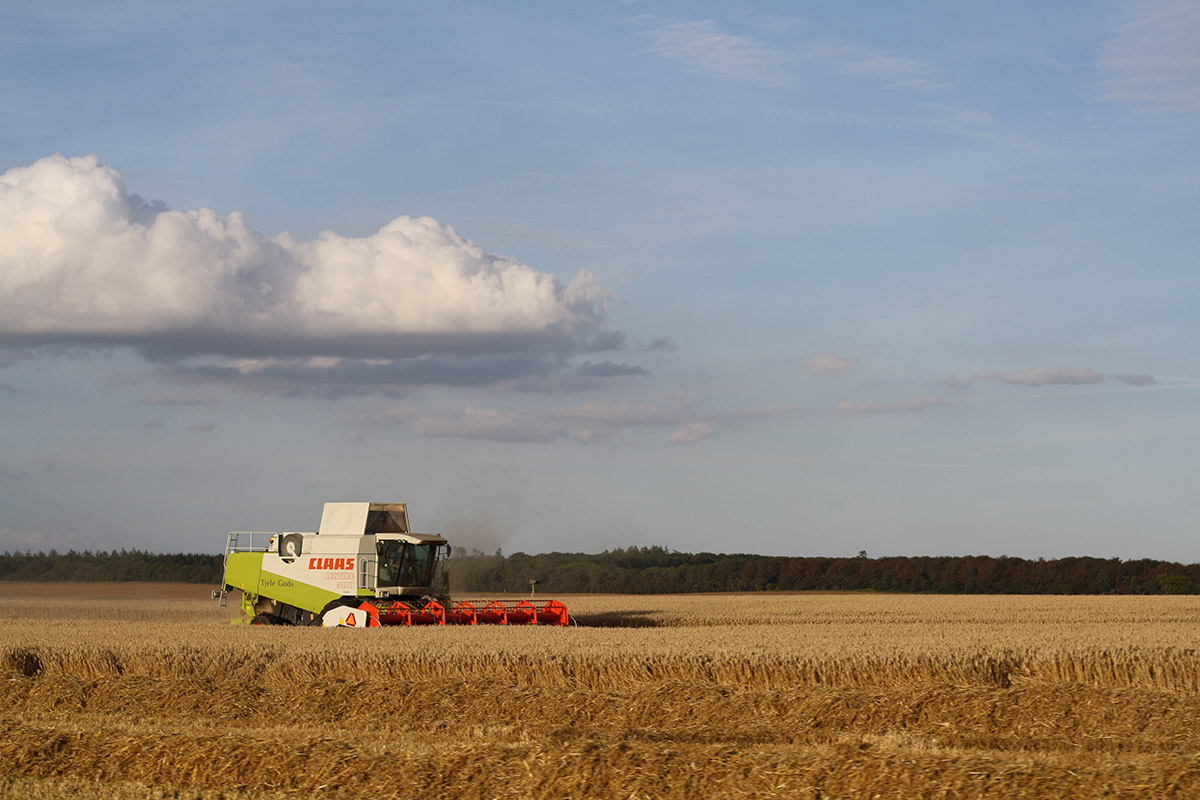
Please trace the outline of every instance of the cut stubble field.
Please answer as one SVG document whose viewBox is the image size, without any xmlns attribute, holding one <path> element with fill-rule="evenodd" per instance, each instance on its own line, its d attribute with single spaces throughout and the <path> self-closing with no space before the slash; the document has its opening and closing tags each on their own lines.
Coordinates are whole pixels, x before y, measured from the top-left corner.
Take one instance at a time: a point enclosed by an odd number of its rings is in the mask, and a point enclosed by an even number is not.
<svg viewBox="0 0 1200 800">
<path fill-rule="evenodd" d="M 1200 597 L 1053 597 L 782 594 L 566 597 L 580 628 L 425 627 L 362 630 L 232 626 L 233 609 L 218 609 L 204 586 L 0 584 L 0 798 L 576 798 L 961 798 L 1200 797 Z"/>
</svg>

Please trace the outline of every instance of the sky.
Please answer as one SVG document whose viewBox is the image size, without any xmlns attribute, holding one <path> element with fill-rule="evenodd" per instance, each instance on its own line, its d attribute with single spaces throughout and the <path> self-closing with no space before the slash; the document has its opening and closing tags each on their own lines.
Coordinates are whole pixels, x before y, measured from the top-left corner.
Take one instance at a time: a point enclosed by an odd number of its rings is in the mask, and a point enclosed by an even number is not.
<svg viewBox="0 0 1200 800">
<path fill-rule="evenodd" d="M 162 552 L 220 552 L 228 530 L 314 531 L 326 500 L 407 501 L 414 528 L 484 552 L 598 551 L 627 546 L 805 556 L 898 555 L 1089 556 L 1200 561 L 1200 323 L 1200 6 L 1191 2 L 766 3 L 648 2 L 74 3 L 0 3 L 0 551 L 136 548 Z"/>
</svg>

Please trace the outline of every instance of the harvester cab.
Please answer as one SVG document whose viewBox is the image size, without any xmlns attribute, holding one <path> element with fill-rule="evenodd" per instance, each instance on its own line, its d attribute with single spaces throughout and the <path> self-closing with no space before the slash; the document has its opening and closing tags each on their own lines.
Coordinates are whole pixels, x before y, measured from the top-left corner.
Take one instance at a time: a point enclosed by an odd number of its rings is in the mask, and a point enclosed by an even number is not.
<svg viewBox="0 0 1200 800">
<path fill-rule="evenodd" d="M 441 535 L 411 532 L 405 503 L 338 502 L 325 504 L 319 531 L 278 533 L 230 532 L 227 542 L 222 587 L 216 594 L 224 604 L 230 590 L 241 590 L 241 607 L 252 624 L 276 624 L 360 627 L 424 624 L 570 624 L 567 609 L 553 599 L 536 606 L 530 601 L 450 602 L 447 584 L 439 568 L 441 559 L 449 555 L 450 545 Z M 266 544 L 256 548 L 256 540 Z"/>
</svg>

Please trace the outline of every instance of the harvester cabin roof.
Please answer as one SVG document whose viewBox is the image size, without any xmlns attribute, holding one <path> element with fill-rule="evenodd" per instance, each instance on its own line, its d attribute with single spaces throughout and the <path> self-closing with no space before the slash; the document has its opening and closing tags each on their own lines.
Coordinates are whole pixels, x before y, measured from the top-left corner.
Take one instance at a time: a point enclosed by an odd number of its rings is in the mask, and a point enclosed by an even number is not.
<svg viewBox="0 0 1200 800">
<path fill-rule="evenodd" d="M 339 535 L 406 534 L 410 533 L 409 522 L 405 503 L 339 502 L 325 503 L 318 533 Z"/>
</svg>

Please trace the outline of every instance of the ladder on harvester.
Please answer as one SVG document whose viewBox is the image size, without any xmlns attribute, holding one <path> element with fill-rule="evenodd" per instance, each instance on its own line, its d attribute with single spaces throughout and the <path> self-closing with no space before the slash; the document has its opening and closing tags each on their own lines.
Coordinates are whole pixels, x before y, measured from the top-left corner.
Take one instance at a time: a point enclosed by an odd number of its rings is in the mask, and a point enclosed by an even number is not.
<svg viewBox="0 0 1200 800">
<path fill-rule="evenodd" d="M 228 607 L 228 594 L 226 581 L 229 557 L 231 553 L 244 550 L 254 550 L 254 532 L 232 531 L 228 533 L 227 542 L 223 559 L 223 570 L 220 588 L 212 591 L 213 598 L 218 600 L 219 607 Z M 241 540 L 242 535 L 248 537 L 248 543 L 242 547 Z M 274 533 L 265 533 L 268 537 L 277 535 Z"/>
<path fill-rule="evenodd" d="M 221 584 L 218 589 L 213 591 L 213 597 L 218 600 L 218 606 L 223 608 L 228 606 L 228 592 L 226 589 L 226 582 L 228 562 L 230 553 L 237 549 L 239 544 L 239 532 L 230 531 L 228 534 L 227 542 L 223 558 L 223 567 Z"/>
</svg>

